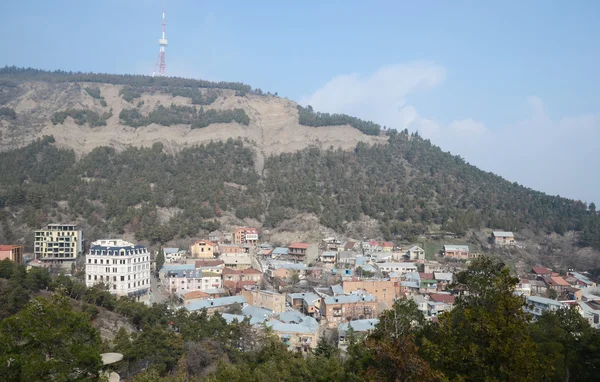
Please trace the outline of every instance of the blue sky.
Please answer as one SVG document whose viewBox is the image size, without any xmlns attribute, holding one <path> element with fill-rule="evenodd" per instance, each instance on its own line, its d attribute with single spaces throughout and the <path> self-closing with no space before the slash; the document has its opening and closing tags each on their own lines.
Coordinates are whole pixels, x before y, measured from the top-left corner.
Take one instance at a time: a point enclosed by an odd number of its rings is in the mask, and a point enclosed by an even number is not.
<svg viewBox="0 0 600 382">
<path fill-rule="evenodd" d="M 594 176 L 600 163 L 600 55 L 598 47 L 600 36 L 600 1 L 511 1 L 495 2 L 447 1 L 234 1 L 166 0 L 167 26 L 167 74 L 216 80 L 241 81 L 314 106 L 317 110 L 348 113 L 393 127 L 415 129 L 444 149 L 460 155 L 485 170 L 493 171 L 509 179 L 545 192 L 600 203 L 600 176 Z M 5 6 L 0 30 L 6 38 L 0 65 L 101 72 L 151 74 L 157 54 L 162 0 L 46 1 L 22 0 Z"/>
</svg>

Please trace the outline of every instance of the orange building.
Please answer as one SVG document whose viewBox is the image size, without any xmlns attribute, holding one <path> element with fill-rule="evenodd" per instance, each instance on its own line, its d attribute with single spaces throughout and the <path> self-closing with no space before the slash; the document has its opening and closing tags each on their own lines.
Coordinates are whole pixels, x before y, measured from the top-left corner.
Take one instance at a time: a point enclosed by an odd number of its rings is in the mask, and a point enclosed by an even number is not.
<svg viewBox="0 0 600 382">
<path fill-rule="evenodd" d="M 8 259 L 13 262 L 19 264 L 23 264 L 23 259 L 24 247 L 19 245 L 0 245 L 0 260 Z"/>
<path fill-rule="evenodd" d="M 234 235 L 234 243 L 237 244 L 258 245 L 258 230 L 255 228 L 242 227 L 235 230 Z"/>
<path fill-rule="evenodd" d="M 211 241 L 207 240 L 199 240 L 190 246 L 190 252 L 193 257 L 198 258 L 213 259 L 217 248 L 217 244 Z"/>
</svg>

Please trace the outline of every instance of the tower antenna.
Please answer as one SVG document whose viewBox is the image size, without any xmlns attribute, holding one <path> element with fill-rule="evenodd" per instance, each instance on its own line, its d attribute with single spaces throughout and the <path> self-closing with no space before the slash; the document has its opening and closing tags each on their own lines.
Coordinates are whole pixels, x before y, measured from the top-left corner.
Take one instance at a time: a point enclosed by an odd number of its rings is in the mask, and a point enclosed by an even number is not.
<svg viewBox="0 0 600 382">
<path fill-rule="evenodd" d="M 165 18 L 164 5 L 163 3 L 162 22 L 162 37 L 158 40 L 159 46 L 159 51 L 158 55 L 152 76 L 165 76 L 165 69 L 166 65 L 165 60 L 165 47 L 167 46 L 168 42 L 165 36 L 165 25 L 166 27 Z"/>
</svg>

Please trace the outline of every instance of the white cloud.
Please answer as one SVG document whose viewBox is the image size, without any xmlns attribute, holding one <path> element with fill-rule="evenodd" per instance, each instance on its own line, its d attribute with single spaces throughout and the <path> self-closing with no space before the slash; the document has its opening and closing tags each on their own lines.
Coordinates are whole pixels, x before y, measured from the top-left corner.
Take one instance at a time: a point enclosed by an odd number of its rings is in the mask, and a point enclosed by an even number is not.
<svg viewBox="0 0 600 382">
<path fill-rule="evenodd" d="M 335 77 L 311 95 L 300 99 L 301 105 L 312 105 L 316 110 L 353 115 L 379 122 L 383 125 L 404 128 L 414 122 L 418 115 L 412 107 L 406 105 L 408 95 L 414 92 L 428 90 L 438 85 L 444 80 L 445 74 L 444 68 L 436 64 L 428 62 L 413 62 L 413 63 L 384 66 L 374 73 L 369 75 L 349 74 Z"/>
<path fill-rule="evenodd" d="M 300 100 L 300 104 L 309 104 L 319 111 L 344 113 L 372 120 L 386 126 L 401 129 L 418 130 L 421 136 L 429 139 L 443 149 L 459 155 L 484 170 L 494 172 L 510 180 L 538 190 L 571 198 L 600 203 L 600 177 L 594 175 L 600 162 L 600 114 L 569 116 L 554 119 L 550 117 L 541 98 L 536 96 L 530 96 L 525 100 L 529 111 L 526 118 L 498 128 L 489 128 L 482 122 L 467 117 L 447 124 L 442 124 L 433 117 L 423 117 L 407 100 L 415 92 L 433 89 L 444 80 L 445 68 L 432 63 L 417 62 L 408 64 L 386 66 L 371 75 L 363 76 L 356 74 L 337 76 L 311 95 Z"/>
</svg>

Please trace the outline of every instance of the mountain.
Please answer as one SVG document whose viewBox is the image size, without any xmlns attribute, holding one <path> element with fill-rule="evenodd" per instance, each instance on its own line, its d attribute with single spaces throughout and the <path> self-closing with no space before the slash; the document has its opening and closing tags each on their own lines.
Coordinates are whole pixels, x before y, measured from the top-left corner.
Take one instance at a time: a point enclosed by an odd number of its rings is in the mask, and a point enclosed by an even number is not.
<svg viewBox="0 0 600 382">
<path fill-rule="evenodd" d="M 31 69 L 4 68 L 0 73 L 0 126 L 2 130 L 0 165 L 1 241 L 28 240 L 33 229 L 52 221 L 79 221 L 90 240 L 110 234 L 135 235 L 135 239 L 156 243 L 193 238 L 228 221 L 250 222 L 271 231 L 328 230 L 357 237 L 367 236 L 407 242 L 438 232 L 451 232 L 469 241 L 480 240 L 475 233 L 487 229 L 511 230 L 540 243 L 562 236 L 581 247 L 600 249 L 600 219 L 593 204 L 543 194 L 473 167 L 459 157 L 448 154 L 416 134 L 382 130 L 374 123 L 347 116 L 324 114 L 239 83 L 218 83 L 184 79 L 36 71 Z M 555 252 L 572 264 L 583 259 L 578 248 L 547 248 L 548 259 L 557 262 Z M 585 266 L 598 265 L 598 252 L 585 252 Z"/>
</svg>

